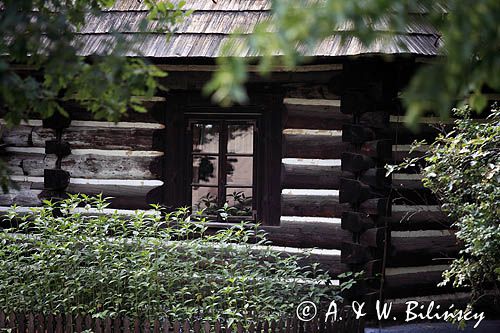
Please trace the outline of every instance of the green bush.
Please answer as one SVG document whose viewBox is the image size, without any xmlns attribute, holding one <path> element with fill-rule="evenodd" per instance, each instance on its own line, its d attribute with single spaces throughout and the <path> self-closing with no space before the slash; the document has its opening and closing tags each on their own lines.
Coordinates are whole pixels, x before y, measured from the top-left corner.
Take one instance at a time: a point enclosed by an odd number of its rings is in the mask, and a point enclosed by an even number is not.
<svg viewBox="0 0 500 333">
<path fill-rule="evenodd" d="M 179 209 L 171 213 L 162 212 L 159 206 L 148 212 L 137 212 L 131 216 L 95 214 L 108 205 L 105 199 L 76 195 L 56 203 L 46 202 L 44 207 L 34 208 L 30 214 L 20 214 L 14 206 L 7 216 L 12 226 L 0 233 L 0 306 L 6 311 L 26 311 L 52 313 L 89 313 L 95 317 L 122 316 L 176 320 L 192 319 L 237 321 L 247 324 L 254 320 L 268 320 L 293 315 L 297 304 L 305 299 L 318 302 L 322 299 L 333 300 L 338 290 L 330 282 L 329 276 L 316 269 L 316 264 L 306 269 L 299 267 L 296 256 L 285 256 L 269 247 L 264 234 L 256 228 L 250 230 L 242 223 L 213 234 L 207 232 L 206 222 L 200 213 L 190 215 L 188 209 Z M 250 241 L 258 243 L 251 246 Z"/>
<path fill-rule="evenodd" d="M 442 202 L 442 207 L 455 222 L 454 226 L 458 229 L 457 238 L 463 242 L 464 247 L 459 258 L 453 261 L 450 269 L 444 273 L 444 283 L 452 282 L 454 286 L 471 286 L 477 298 L 481 293 L 485 282 L 500 283 L 500 110 L 495 106 L 486 122 L 479 122 L 470 118 L 470 109 L 466 107 L 454 111 L 460 119 L 455 121 L 454 130 L 445 135 L 440 135 L 432 145 L 425 159 L 427 166 L 423 169 L 424 183 Z"/>
</svg>

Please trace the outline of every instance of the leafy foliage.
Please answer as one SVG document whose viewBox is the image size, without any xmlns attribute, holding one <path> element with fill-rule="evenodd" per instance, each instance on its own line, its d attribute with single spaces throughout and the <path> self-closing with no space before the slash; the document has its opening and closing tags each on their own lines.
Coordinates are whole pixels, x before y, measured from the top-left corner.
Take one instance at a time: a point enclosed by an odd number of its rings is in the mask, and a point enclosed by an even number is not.
<svg viewBox="0 0 500 333">
<path fill-rule="evenodd" d="M 233 57 L 241 50 L 250 49 L 251 53 L 260 55 L 257 60 L 261 73 L 266 74 L 277 64 L 282 64 L 291 68 L 306 60 L 297 49 L 297 45 L 302 45 L 304 50 L 310 48 L 325 37 L 333 35 L 354 36 L 366 45 L 388 39 L 399 32 L 405 32 L 412 21 L 409 14 L 410 9 L 424 11 L 426 13 L 418 16 L 419 20 L 432 24 L 441 34 L 435 38 L 444 42 L 441 52 L 446 57 L 446 61 L 439 61 L 423 67 L 413 78 L 403 97 L 408 109 L 407 120 L 414 125 L 422 113 L 431 110 L 437 111 L 445 118 L 457 99 L 472 94 L 468 101 L 474 110 L 482 110 L 486 105 L 486 99 L 481 93 L 481 89 L 486 85 L 496 90 L 500 90 L 500 80 L 498 76 L 490 74 L 500 72 L 500 61 L 498 55 L 500 39 L 497 22 L 500 14 L 500 2 L 496 0 L 366 0 L 349 1 L 339 0 L 311 1 L 304 0 L 294 1 L 272 0 L 272 19 L 257 26 L 251 35 L 237 35 L 223 48 L 222 57 L 218 59 L 219 68 L 205 89 L 205 93 L 213 93 L 213 99 L 226 105 L 234 102 L 243 103 L 248 99 L 243 86 L 247 79 L 247 63 L 256 59 Z M 348 30 L 337 28 L 349 26 Z"/>
<path fill-rule="evenodd" d="M 458 258 L 453 261 L 449 270 L 444 273 L 442 285 L 452 283 L 454 287 L 471 286 L 475 294 L 471 304 L 481 295 L 485 283 L 500 283 L 500 131 L 500 109 L 495 105 L 485 122 L 480 122 L 471 118 L 471 109 L 466 106 L 459 109 L 454 109 L 452 113 L 459 118 L 455 120 L 453 130 L 440 134 L 422 157 L 407 159 L 399 165 L 386 166 L 388 173 L 408 168 L 420 168 L 423 175 L 423 184 L 433 192 L 441 203 L 443 211 L 447 212 L 457 229 L 456 237 L 462 241 L 463 247 Z M 414 143 L 412 148 L 420 147 L 425 141 Z"/>
<path fill-rule="evenodd" d="M 115 41 L 106 45 L 106 51 L 87 59 L 78 55 L 78 50 L 81 44 L 75 31 L 81 29 L 90 15 L 97 16 L 102 15 L 101 10 L 114 4 L 115 0 L 9 0 L 2 2 L 2 11 L 0 11 L 0 51 L 3 56 L 0 60 L 0 98 L 7 113 L 4 117 L 10 127 L 30 116 L 46 118 L 57 112 L 68 115 L 60 103 L 69 100 L 75 100 L 94 113 L 95 118 L 116 121 L 129 109 L 140 112 L 145 112 L 138 97 L 152 97 L 159 86 L 156 79 L 167 74 L 141 59 L 130 59 L 122 56 L 124 47 L 130 49 L 131 43 L 118 33 L 114 34 Z M 150 21 L 156 21 L 159 30 L 168 31 L 187 14 L 182 11 L 183 1 L 176 4 L 148 0 L 144 2 L 149 10 L 148 19 L 140 23 L 144 30 Z M 30 68 L 28 73 L 22 68 Z"/>
<path fill-rule="evenodd" d="M 500 109 L 494 107 L 491 114 L 484 124 L 470 119 L 471 110 L 465 107 L 454 112 L 463 119 L 456 120 L 454 131 L 438 137 L 425 158 L 428 165 L 423 170 L 424 177 L 423 181 L 425 186 L 432 190 L 442 202 L 443 209 L 448 212 L 458 229 L 457 236 L 464 244 L 464 248 L 461 252 L 461 257 L 453 262 L 450 269 L 444 274 L 444 283 L 453 282 L 454 286 L 471 286 L 479 295 L 485 282 L 500 282 L 500 119 Z"/>
<path fill-rule="evenodd" d="M 109 205 L 104 198 L 74 195 L 60 202 L 45 202 L 45 207 L 33 208 L 31 214 L 21 214 L 14 206 L 8 215 L 13 227 L 0 232 L 0 303 L 3 310 L 24 311 L 38 311 L 48 313 L 89 313 L 96 317 L 126 315 L 132 317 L 183 319 L 225 320 L 230 324 L 236 321 L 248 324 L 253 320 L 272 319 L 292 315 L 296 305 L 305 299 L 317 302 L 338 298 L 336 287 L 331 285 L 328 275 L 321 273 L 316 266 L 299 268 L 297 256 L 284 256 L 266 245 L 265 235 L 260 231 L 241 224 L 213 234 L 209 234 L 201 211 L 191 216 L 186 208 L 169 213 L 162 212 L 158 207 L 148 212 L 138 212 L 128 218 L 117 214 L 95 214 Z M 257 245 L 247 244 L 253 240 Z"/>
</svg>

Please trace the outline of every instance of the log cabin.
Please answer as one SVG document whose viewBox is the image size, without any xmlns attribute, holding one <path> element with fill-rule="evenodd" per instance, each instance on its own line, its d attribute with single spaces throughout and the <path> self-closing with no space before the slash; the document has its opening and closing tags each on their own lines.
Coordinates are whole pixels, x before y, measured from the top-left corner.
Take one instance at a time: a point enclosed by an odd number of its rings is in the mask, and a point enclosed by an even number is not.
<svg viewBox="0 0 500 333">
<path fill-rule="evenodd" d="M 421 12 L 410 13 L 413 23 L 408 29 L 393 36 L 391 41 L 365 46 L 353 37 L 343 43 L 334 35 L 305 52 L 312 60 L 292 70 L 276 67 L 268 77 L 261 77 L 251 65 L 248 85 L 249 103 L 225 108 L 216 105 L 200 91 L 216 69 L 215 60 L 222 45 L 237 28 L 243 27 L 248 34 L 255 24 L 269 16 L 270 0 L 190 1 L 184 7 L 195 11 L 180 26 L 169 40 L 158 32 L 140 33 L 135 23 L 146 15 L 146 7 L 137 0 L 120 0 L 99 19 L 90 19 L 77 35 L 83 44 L 80 55 L 89 56 L 101 53 L 116 31 L 125 35 L 141 52 L 130 51 L 124 55 L 131 57 L 142 56 L 170 74 L 160 82 L 169 90 L 145 102 L 148 112 L 144 114 L 130 112 L 118 123 L 93 120 L 89 112 L 72 103 L 64 105 L 71 118 L 56 115 L 48 119 L 31 119 L 12 129 L 2 128 L 3 156 L 18 187 L 0 196 L 0 211 L 15 203 L 23 209 L 41 205 L 43 199 L 60 197 L 67 193 L 102 194 L 112 198 L 110 209 L 126 215 L 157 202 L 166 207 L 192 206 L 216 217 L 209 227 L 215 230 L 241 220 L 261 224 L 272 243 L 287 254 L 312 249 L 309 261 L 317 261 L 334 276 L 348 270 L 364 270 L 367 278 L 356 290 L 357 296 L 370 300 L 382 296 L 397 303 L 408 297 L 421 297 L 425 299 L 456 300 L 455 290 L 435 287 L 447 265 L 460 249 L 450 223 L 435 200 L 422 186 L 419 175 L 410 170 L 385 177 L 384 166 L 409 156 L 409 146 L 414 139 L 431 139 L 436 135 L 435 118 L 423 118 L 421 132 L 412 134 L 401 121 L 405 111 L 398 98 L 416 69 L 439 55 L 439 32 L 419 19 Z M 227 221 L 219 221 L 216 211 L 228 203 L 230 215 Z"/>
</svg>

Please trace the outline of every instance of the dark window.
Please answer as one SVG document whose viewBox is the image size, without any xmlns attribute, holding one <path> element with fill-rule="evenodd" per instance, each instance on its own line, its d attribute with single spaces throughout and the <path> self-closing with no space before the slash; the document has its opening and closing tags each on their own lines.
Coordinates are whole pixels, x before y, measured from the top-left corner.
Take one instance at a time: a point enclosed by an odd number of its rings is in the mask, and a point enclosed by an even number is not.
<svg viewBox="0 0 500 333">
<path fill-rule="evenodd" d="M 204 209 L 204 213 L 212 220 L 221 221 L 227 216 L 227 222 L 249 220 L 269 225 L 278 225 L 281 213 L 281 185 L 280 181 L 281 169 L 282 126 L 281 122 L 282 104 L 279 96 L 259 97 L 255 99 L 260 104 L 222 108 L 211 105 L 209 101 L 198 98 L 194 95 L 177 92 L 169 97 L 170 109 L 165 114 L 165 157 L 163 201 L 167 207 L 191 207 L 195 210 Z"/>
<path fill-rule="evenodd" d="M 257 193 L 255 181 L 255 174 L 257 167 L 257 121 L 253 119 L 242 120 L 220 119 L 195 119 L 191 118 L 188 124 L 191 135 L 191 206 L 193 211 L 204 210 L 204 214 L 221 219 L 255 219 L 257 207 L 254 198 Z"/>
</svg>

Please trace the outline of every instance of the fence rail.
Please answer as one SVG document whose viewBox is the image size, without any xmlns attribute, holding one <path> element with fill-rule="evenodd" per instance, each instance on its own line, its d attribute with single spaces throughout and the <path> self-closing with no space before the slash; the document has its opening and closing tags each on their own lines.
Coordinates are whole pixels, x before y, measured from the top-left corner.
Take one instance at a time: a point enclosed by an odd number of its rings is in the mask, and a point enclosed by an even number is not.
<svg viewBox="0 0 500 333">
<path fill-rule="evenodd" d="M 343 320 L 339 321 L 325 321 L 317 317 L 310 321 L 306 322 L 301 321 L 296 318 L 290 318 L 277 321 L 263 321 L 246 327 L 238 323 L 228 327 L 222 321 L 211 322 L 194 320 L 181 322 L 177 321 L 170 322 L 166 320 L 146 320 L 122 318 L 107 318 L 103 319 L 93 318 L 89 315 L 51 315 L 27 313 L 8 313 L 0 312 L 0 332 L 23 333 L 78 333 L 82 332 L 113 333 L 117 332 L 124 333 L 216 333 L 329 333 L 350 333 L 363 332 L 363 322 L 355 319 L 347 311 L 343 310 L 341 315 Z"/>
</svg>

